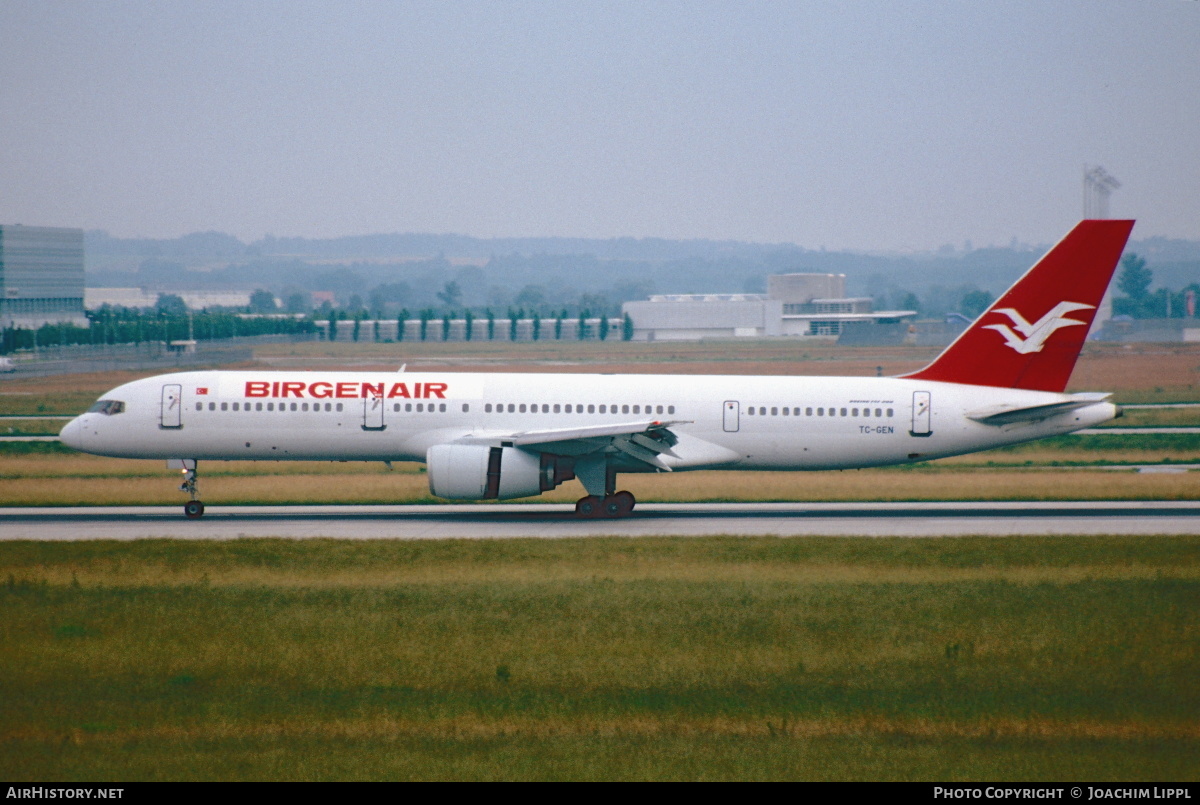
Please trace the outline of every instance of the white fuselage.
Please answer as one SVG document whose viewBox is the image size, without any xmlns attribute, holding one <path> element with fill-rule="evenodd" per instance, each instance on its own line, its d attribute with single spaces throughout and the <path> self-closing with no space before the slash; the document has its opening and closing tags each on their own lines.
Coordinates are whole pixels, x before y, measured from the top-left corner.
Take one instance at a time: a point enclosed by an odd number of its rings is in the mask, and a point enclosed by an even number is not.
<svg viewBox="0 0 1200 805">
<path fill-rule="evenodd" d="M 898 464 L 971 452 L 1066 433 L 1107 421 L 1117 414 L 1111 402 L 1097 402 L 1042 418 L 999 425 L 973 421 L 966 414 L 998 406 L 1029 407 L 1071 399 L 1065 394 L 890 378 L 741 376 L 204 371 L 170 374 L 124 384 L 104 397 L 124 403 L 120 413 L 88 412 L 62 430 L 63 442 L 81 451 L 118 457 L 213 460 L 305 460 L 424 461 L 428 448 L 468 438 L 476 442 L 522 432 L 575 428 L 654 419 L 669 422 L 680 443 L 661 459 L 671 469 L 823 470 Z"/>
</svg>

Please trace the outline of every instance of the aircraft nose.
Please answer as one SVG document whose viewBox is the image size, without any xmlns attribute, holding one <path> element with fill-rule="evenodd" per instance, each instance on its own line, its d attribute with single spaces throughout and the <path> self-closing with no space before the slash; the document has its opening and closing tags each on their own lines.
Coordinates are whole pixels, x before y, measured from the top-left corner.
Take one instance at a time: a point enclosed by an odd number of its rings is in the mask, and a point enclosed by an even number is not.
<svg viewBox="0 0 1200 805">
<path fill-rule="evenodd" d="M 60 432 L 59 437 L 61 442 L 72 449 L 83 451 L 85 450 L 85 426 L 82 421 L 83 417 L 76 417 L 66 424 Z"/>
</svg>

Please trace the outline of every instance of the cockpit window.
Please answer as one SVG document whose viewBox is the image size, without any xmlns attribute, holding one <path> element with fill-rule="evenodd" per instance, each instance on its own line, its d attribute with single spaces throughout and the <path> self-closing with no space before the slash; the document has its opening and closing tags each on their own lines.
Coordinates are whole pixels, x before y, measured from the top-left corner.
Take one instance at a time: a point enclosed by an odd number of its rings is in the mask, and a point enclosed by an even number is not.
<svg viewBox="0 0 1200 805">
<path fill-rule="evenodd" d="M 88 410 L 88 413 L 100 413 L 106 415 L 115 415 L 125 412 L 125 402 L 116 400 L 104 400 L 102 399 L 93 404 Z"/>
</svg>

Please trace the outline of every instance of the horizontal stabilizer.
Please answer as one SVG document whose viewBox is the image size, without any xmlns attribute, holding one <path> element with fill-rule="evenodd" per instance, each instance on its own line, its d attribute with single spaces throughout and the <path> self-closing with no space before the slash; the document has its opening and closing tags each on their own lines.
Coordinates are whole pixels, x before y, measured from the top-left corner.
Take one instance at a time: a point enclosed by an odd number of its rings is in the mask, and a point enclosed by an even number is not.
<svg viewBox="0 0 1200 805">
<path fill-rule="evenodd" d="M 1056 415 L 1083 408 L 1106 401 L 1111 395 L 1106 393 L 1081 393 L 1073 395 L 1068 399 L 1029 406 L 1001 405 L 966 413 L 967 418 L 986 425 L 999 426 L 1016 423 L 1040 421 Z"/>
</svg>

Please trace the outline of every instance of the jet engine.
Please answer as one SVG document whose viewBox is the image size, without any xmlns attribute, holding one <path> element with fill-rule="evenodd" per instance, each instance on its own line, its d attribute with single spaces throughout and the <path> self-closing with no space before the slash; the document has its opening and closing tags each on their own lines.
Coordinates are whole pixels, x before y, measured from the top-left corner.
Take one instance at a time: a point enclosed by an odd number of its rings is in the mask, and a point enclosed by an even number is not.
<svg viewBox="0 0 1200 805">
<path fill-rule="evenodd" d="M 434 496 L 451 499 L 505 499 L 532 496 L 555 488 L 561 483 L 574 477 L 574 459 L 570 457 L 531 453 L 512 447 L 491 447 L 483 445 L 449 445 L 429 447 L 426 457 L 430 490 Z"/>
</svg>

